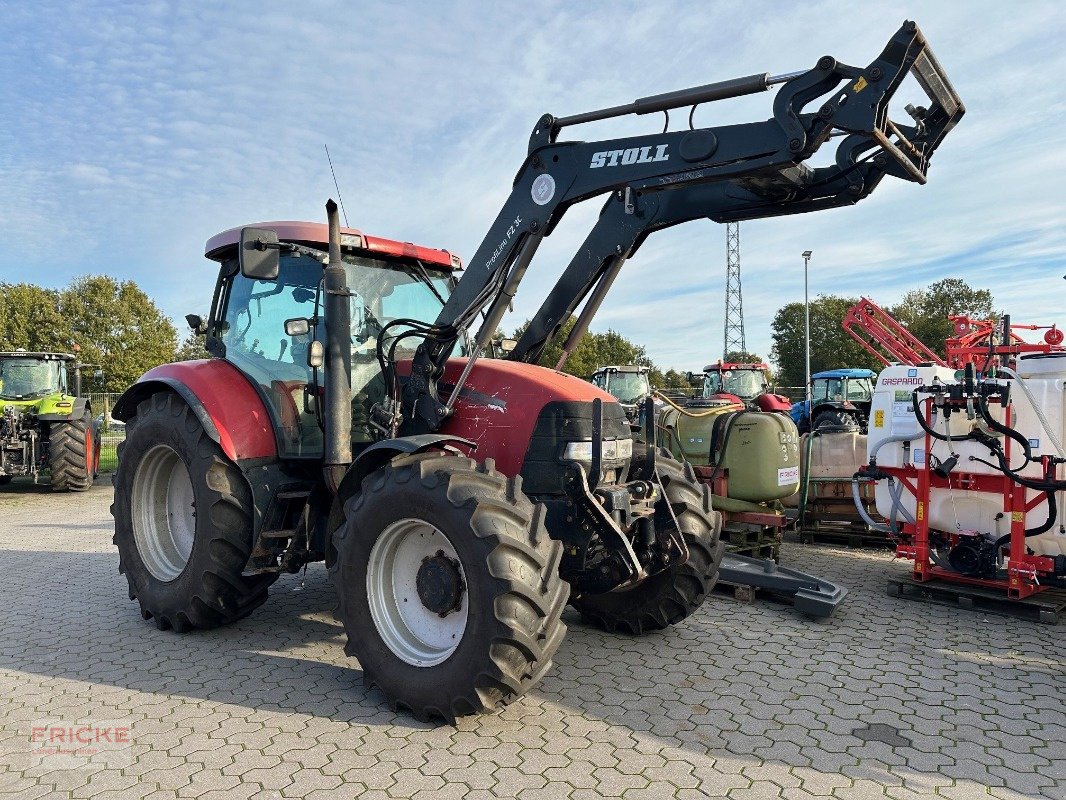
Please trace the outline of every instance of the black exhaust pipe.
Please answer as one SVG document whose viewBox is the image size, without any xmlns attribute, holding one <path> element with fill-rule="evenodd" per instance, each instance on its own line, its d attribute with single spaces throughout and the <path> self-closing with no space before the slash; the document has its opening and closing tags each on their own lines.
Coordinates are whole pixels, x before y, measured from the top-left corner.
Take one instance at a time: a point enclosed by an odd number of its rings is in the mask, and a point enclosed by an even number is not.
<svg viewBox="0 0 1066 800">
<path fill-rule="evenodd" d="M 326 204 L 329 232 L 329 264 L 324 269 L 324 303 L 326 334 L 326 353 L 324 413 L 324 479 L 330 491 L 335 493 L 352 460 L 351 429 L 352 425 L 351 360 L 351 319 L 349 293 L 341 257 L 340 234 L 340 222 L 337 204 L 331 198 Z"/>
</svg>

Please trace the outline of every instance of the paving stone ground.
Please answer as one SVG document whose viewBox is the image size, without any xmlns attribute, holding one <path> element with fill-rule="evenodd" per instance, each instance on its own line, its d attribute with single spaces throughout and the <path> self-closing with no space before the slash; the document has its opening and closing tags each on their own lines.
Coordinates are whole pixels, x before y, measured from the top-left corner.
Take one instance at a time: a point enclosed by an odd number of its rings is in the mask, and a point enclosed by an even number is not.
<svg viewBox="0 0 1066 800">
<path fill-rule="evenodd" d="M 186 635 L 162 632 L 142 620 L 117 571 L 110 514 L 111 486 L 101 485 L 82 495 L 54 495 L 28 487 L 0 489 L 0 795 L 23 797 L 175 798 L 545 798 L 816 798 L 1066 798 L 1066 626 L 1053 627 L 889 598 L 885 579 L 907 571 L 885 553 L 785 544 L 784 561 L 851 587 L 851 597 L 831 621 L 811 622 L 774 603 L 743 604 L 717 596 L 684 625 L 640 638 L 600 634 L 568 613 L 570 631 L 548 676 L 530 695 L 497 715 L 460 720 L 458 727 L 426 725 L 389 711 L 378 692 L 364 689 L 358 664 L 343 655 L 341 626 L 332 618 L 333 593 L 322 566 L 279 580 L 268 603 L 248 619 L 225 629 Z M 40 728 L 82 726 L 120 731 L 93 752 L 55 753 L 42 748 Z"/>
</svg>

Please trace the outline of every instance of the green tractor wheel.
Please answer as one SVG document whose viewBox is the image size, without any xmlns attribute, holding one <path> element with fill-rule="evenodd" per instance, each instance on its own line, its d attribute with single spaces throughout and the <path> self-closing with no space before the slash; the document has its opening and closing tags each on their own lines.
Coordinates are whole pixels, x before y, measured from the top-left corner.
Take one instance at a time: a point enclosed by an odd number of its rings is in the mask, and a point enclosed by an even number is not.
<svg viewBox="0 0 1066 800">
<path fill-rule="evenodd" d="M 87 412 L 84 417 L 64 422 L 53 422 L 49 427 L 49 463 L 51 474 L 51 486 L 54 491 L 85 491 L 92 485 L 97 459 L 96 446 L 90 417 Z"/>
</svg>

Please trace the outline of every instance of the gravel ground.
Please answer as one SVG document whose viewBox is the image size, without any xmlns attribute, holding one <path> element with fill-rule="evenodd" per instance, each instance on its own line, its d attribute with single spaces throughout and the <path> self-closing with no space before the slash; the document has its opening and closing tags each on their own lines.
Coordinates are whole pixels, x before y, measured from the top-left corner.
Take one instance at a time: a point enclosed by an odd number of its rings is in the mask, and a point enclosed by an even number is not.
<svg viewBox="0 0 1066 800">
<path fill-rule="evenodd" d="M 364 689 L 358 664 L 344 656 L 341 626 L 332 618 L 333 592 L 321 565 L 279 580 L 268 603 L 250 618 L 222 630 L 179 636 L 143 622 L 117 570 L 106 482 L 85 494 L 59 495 L 17 482 L 0 493 L 0 762 L 0 793 L 18 797 L 207 798 L 279 797 L 452 798 L 789 798 L 1066 797 L 1066 647 L 1062 628 L 889 598 L 884 583 L 908 570 L 885 553 L 785 544 L 782 561 L 849 586 L 852 594 L 831 621 L 809 621 L 776 603 L 741 604 L 726 596 L 714 597 L 695 617 L 667 632 L 635 638 L 599 633 L 568 613 L 569 634 L 544 682 L 527 697 L 497 715 L 464 719 L 456 727 L 427 725 L 389 711 L 378 692 Z M 76 738 L 96 737 L 92 744 L 56 745 L 56 731 L 73 728 Z"/>
</svg>

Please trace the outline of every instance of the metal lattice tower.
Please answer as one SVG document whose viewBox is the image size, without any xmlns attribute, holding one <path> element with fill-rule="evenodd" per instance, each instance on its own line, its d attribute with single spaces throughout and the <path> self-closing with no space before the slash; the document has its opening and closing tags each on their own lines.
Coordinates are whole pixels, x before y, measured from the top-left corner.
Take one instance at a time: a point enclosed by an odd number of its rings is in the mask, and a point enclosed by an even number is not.
<svg viewBox="0 0 1066 800">
<path fill-rule="evenodd" d="M 738 222 L 729 222 L 726 231 L 727 267 L 723 359 L 732 351 L 746 352 L 740 264 L 740 239 Z"/>
</svg>

